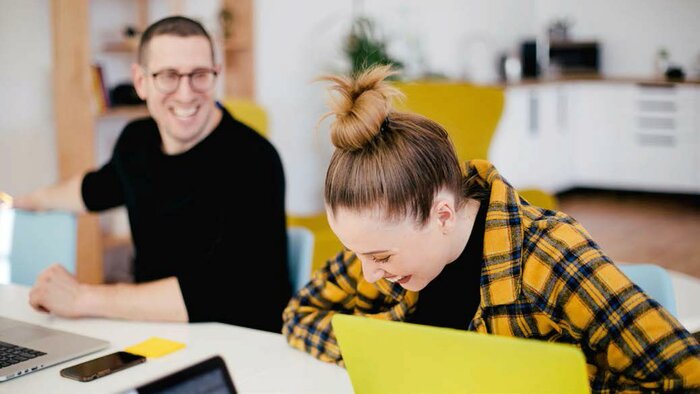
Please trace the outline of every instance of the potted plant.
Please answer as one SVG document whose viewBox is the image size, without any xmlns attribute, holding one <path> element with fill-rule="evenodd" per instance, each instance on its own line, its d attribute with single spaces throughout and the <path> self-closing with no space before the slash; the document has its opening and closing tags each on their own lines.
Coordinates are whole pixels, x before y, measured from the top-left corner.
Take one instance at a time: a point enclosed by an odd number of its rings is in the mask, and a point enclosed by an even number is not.
<svg viewBox="0 0 700 394">
<path fill-rule="evenodd" d="M 379 64 L 390 64 L 397 69 L 401 69 L 404 65 L 399 61 L 392 58 L 387 52 L 385 40 L 377 34 L 374 23 L 369 17 L 357 17 L 353 22 L 350 33 L 345 41 L 344 51 L 351 63 L 351 71 L 352 75 L 356 75 L 370 67 Z"/>
</svg>

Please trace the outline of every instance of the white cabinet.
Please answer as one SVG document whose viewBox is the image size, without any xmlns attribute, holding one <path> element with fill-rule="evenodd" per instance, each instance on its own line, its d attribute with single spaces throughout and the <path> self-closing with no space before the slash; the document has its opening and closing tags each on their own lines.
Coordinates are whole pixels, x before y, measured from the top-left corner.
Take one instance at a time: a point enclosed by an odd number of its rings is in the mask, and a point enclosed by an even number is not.
<svg viewBox="0 0 700 394">
<path fill-rule="evenodd" d="M 632 96 L 632 88 L 630 84 L 603 82 L 584 82 L 580 83 L 572 83 L 570 87 L 570 97 L 569 118 L 571 123 L 572 141 L 573 182 L 578 186 L 599 187 L 616 187 L 620 171 L 625 154 L 622 145 L 626 131 L 630 127 Z"/>
<path fill-rule="evenodd" d="M 532 167 L 532 155 L 528 149 L 531 145 L 528 130 L 530 123 L 530 115 L 529 88 L 515 87 L 505 90 L 505 96 L 503 113 L 489 149 L 489 158 L 503 176 L 516 188 L 521 188 L 531 183 Z"/>
<path fill-rule="evenodd" d="M 650 84 L 604 81 L 581 81 L 518 86 L 506 88 L 504 112 L 491 145 L 489 157 L 506 179 L 518 188 L 534 187 L 553 192 L 561 191 L 574 186 L 666 192 L 700 193 L 700 87 L 692 85 Z"/>
<path fill-rule="evenodd" d="M 572 134 L 569 109 L 570 105 L 570 86 L 566 84 L 548 84 L 536 90 L 539 108 L 538 112 L 537 129 L 534 136 L 537 142 L 537 148 L 533 151 L 536 155 L 537 168 L 539 173 L 539 179 L 535 186 L 547 191 L 556 192 L 569 188 L 571 184 L 573 168 L 572 151 Z"/>
<path fill-rule="evenodd" d="M 696 148 L 694 153 L 695 161 L 693 169 L 694 176 L 695 190 L 696 193 L 700 193 L 700 87 L 696 87 L 692 90 L 694 91 L 693 98 L 694 96 L 693 125 L 692 129 L 694 133 L 695 145 Z"/>
<path fill-rule="evenodd" d="M 552 192 L 556 192 L 569 187 L 571 175 L 571 150 L 568 114 L 567 86 L 563 84 L 512 87 L 506 90 L 504 111 L 490 148 L 489 158 L 509 182 L 517 188 L 537 188 Z"/>
<path fill-rule="evenodd" d="M 698 131 L 695 125 L 695 87 L 672 85 L 634 85 L 632 111 L 629 128 L 625 130 L 621 144 L 624 155 L 618 176 L 620 183 L 630 188 L 657 191 L 690 192 L 697 189 L 695 165 L 698 149 L 697 141 Z"/>
</svg>

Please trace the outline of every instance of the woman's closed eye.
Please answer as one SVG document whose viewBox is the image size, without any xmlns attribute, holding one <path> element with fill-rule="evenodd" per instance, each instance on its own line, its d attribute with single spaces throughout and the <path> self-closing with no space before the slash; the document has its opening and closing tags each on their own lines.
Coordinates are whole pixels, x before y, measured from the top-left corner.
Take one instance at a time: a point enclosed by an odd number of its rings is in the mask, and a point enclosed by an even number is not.
<svg viewBox="0 0 700 394">
<path fill-rule="evenodd" d="M 387 263 L 391 257 L 392 256 L 381 257 L 383 258 L 378 258 L 373 256 L 373 261 L 377 263 Z"/>
</svg>

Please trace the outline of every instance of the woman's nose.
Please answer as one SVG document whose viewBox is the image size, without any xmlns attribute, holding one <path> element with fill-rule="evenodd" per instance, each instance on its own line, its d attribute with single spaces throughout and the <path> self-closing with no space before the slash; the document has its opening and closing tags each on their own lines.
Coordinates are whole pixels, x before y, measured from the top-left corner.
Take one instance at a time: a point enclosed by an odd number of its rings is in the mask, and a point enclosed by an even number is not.
<svg viewBox="0 0 700 394">
<path fill-rule="evenodd" d="M 362 260 L 362 265 L 363 275 L 366 281 L 370 283 L 374 283 L 375 282 L 383 277 L 385 272 L 380 268 L 376 266 L 378 264 L 364 260 Z"/>
</svg>

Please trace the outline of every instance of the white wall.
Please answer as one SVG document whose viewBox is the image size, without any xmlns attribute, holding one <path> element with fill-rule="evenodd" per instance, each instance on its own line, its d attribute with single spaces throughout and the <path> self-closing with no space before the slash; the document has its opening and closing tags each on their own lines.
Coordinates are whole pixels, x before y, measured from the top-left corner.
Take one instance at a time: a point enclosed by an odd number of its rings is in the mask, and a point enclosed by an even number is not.
<svg viewBox="0 0 700 394">
<path fill-rule="evenodd" d="M 570 17 L 574 23 L 572 30 L 573 37 L 579 39 L 596 39 L 602 43 L 602 70 L 606 75 L 617 76 L 632 76 L 651 77 L 654 72 L 653 62 L 656 53 L 662 46 L 669 51 L 672 62 L 681 65 L 690 77 L 700 79 L 700 36 L 700 1 L 694 0 L 590 0 L 586 1 L 564 0 L 535 0 L 536 8 L 534 24 L 540 32 L 544 32 L 545 26 L 555 18 Z"/>
<path fill-rule="evenodd" d="M 513 47 L 522 38 L 531 35 L 530 28 L 531 1 L 503 0 L 494 6 L 475 0 L 441 0 L 429 2 L 418 0 L 388 0 L 353 4 L 350 0 L 337 1 L 305 0 L 286 2 L 275 0 L 256 0 L 256 96 L 270 114 L 270 136 L 282 155 L 287 179 L 287 208 L 293 214 L 315 213 L 322 209 L 322 184 L 331 150 L 326 127 L 315 132 L 316 122 L 326 110 L 324 85 L 310 82 L 319 74 L 331 72 L 347 72 L 348 64 L 342 52 L 342 42 L 350 28 L 353 12 L 366 14 L 375 19 L 391 44 L 390 51 L 401 60 L 413 60 L 417 65 L 410 65 L 408 73 L 434 71 L 456 78 L 472 75 L 484 79 L 495 78 L 495 62 L 499 51 Z M 423 58 L 425 65 L 418 64 Z"/>
<path fill-rule="evenodd" d="M 17 1 L 3 0 L 0 5 L 1 10 L 0 15 L 0 190 L 15 194 L 25 193 L 39 186 L 53 182 L 57 176 L 57 165 L 55 149 L 52 88 L 52 51 L 50 31 L 50 13 L 48 0 Z"/>
<path fill-rule="evenodd" d="M 321 73 L 344 69 L 344 61 L 338 45 L 349 25 L 350 1 L 303 0 L 303 3 L 271 0 L 260 0 L 256 3 L 255 16 L 256 99 L 268 110 L 271 138 L 281 155 L 285 170 L 287 189 L 286 199 L 288 210 L 296 214 L 312 213 L 322 209 L 322 186 L 327 160 L 330 155 L 327 132 L 324 127 L 316 132 L 316 123 L 325 110 L 323 85 L 311 81 Z"/>
<path fill-rule="evenodd" d="M 672 59 L 689 71 L 699 54 L 700 0 L 629 0 L 576 2 L 572 0 L 502 0 L 487 2 L 472 0 L 381 0 L 367 1 L 337 0 L 333 1 L 313 0 L 286 1 L 278 0 L 256 0 L 256 95 L 269 112 L 271 137 L 281 154 L 287 177 L 287 208 L 297 215 L 322 209 L 322 183 L 331 150 L 326 129 L 315 130 L 317 120 L 325 110 L 324 85 L 310 82 L 321 72 L 342 72 L 348 67 L 340 48 L 343 38 L 348 31 L 353 12 L 362 12 L 376 19 L 391 43 L 390 51 L 400 59 L 409 61 L 408 75 L 414 75 L 427 70 L 453 77 L 470 77 L 485 81 L 494 77 L 494 62 L 499 51 L 517 48 L 520 39 L 544 33 L 547 24 L 555 17 L 571 17 L 575 22 L 572 33 L 576 39 L 599 39 L 603 44 L 603 69 L 607 74 L 625 76 L 651 76 L 654 53 L 662 46 L 668 48 Z M 56 168 L 51 89 L 51 46 L 49 0 L 14 1 L 0 0 L 0 93 L 0 190 L 21 193 L 55 180 Z M 97 39 L 110 35 L 133 16 L 133 3 L 108 0 L 93 0 L 90 7 L 104 9 L 93 16 L 92 35 Z M 181 2 L 184 11 L 202 20 L 210 30 L 216 31 L 216 8 L 219 0 Z M 165 15 L 174 2 L 165 0 L 150 0 L 152 19 Z M 109 82 L 129 78 L 125 71 L 131 59 L 125 59 L 122 66 L 106 70 Z M 99 127 L 109 129 L 107 141 L 114 138 L 119 128 L 118 122 L 107 122 Z M 100 156 L 103 160 L 110 148 L 98 141 Z M 126 55 L 111 55 L 110 64 L 119 64 L 113 58 Z"/>
</svg>

